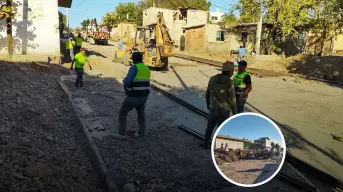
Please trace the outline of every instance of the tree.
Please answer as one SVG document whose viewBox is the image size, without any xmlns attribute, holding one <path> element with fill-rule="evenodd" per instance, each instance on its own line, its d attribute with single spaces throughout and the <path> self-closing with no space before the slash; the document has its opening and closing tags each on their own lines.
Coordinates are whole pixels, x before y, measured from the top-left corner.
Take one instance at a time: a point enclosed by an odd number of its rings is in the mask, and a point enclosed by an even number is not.
<svg viewBox="0 0 343 192">
<path fill-rule="evenodd" d="M 137 20 L 137 14 L 138 8 L 135 3 L 131 2 L 127 3 L 119 3 L 116 8 L 114 17 L 116 24 L 118 24 L 122 22 L 134 22 L 134 24 Z"/>
<path fill-rule="evenodd" d="M 116 22 L 115 13 L 113 12 L 107 12 L 103 18 L 102 19 L 102 23 L 105 25 L 109 28 L 111 28 L 115 26 Z"/>
<path fill-rule="evenodd" d="M 274 142 L 271 142 L 271 148 L 272 160 L 274 157 L 274 152 L 275 146 Z"/>
<path fill-rule="evenodd" d="M 234 5 L 234 9 L 239 11 L 240 17 L 240 22 L 247 23 L 253 22 L 257 22 L 260 14 L 260 4 L 256 1 L 258 0 L 239 0 L 238 4 L 235 7 Z"/>
<path fill-rule="evenodd" d="M 63 36 L 63 31 L 67 28 L 66 24 L 67 26 L 67 19 L 65 15 L 59 11 L 58 13 L 59 17 L 59 30 L 60 36 Z"/>
<path fill-rule="evenodd" d="M 312 30 L 313 32 L 319 36 L 320 36 L 321 50 L 321 55 L 323 55 L 325 43 L 327 39 L 328 40 L 335 38 L 337 34 L 342 33 L 343 22 L 342 19 L 342 9 L 340 9 L 341 1 L 342 0 L 324 0 L 320 1 L 316 1 L 313 11 L 313 15 L 311 24 Z"/>
<path fill-rule="evenodd" d="M 227 31 L 228 31 L 232 30 L 234 26 L 235 26 L 239 23 L 239 19 L 232 13 L 228 14 L 222 16 L 222 20 L 219 24 L 221 27 L 223 29 Z"/>
<path fill-rule="evenodd" d="M 86 30 L 87 29 L 87 25 L 88 27 L 90 23 L 90 19 L 85 19 L 87 20 L 83 20 L 81 23 L 81 28 L 82 30 Z"/>
<path fill-rule="evenodd" d="M 280 147 L 278 143 L 276 143 L 275 146 L 277 158 L 277 165 L 279 165 L 280 161 L 279 163 L 280 151 Z"/>
<path fill-rule="evenodd" d="M 175 10 L 180 8 L 181 7 L 188 7 L 195 8 L 195 9 L 208 11 L 211 5 L 211 4 L 208 0 L 208 2 L 205 0 L 145 0 L 146 3 L 150 6 L 154 5 L 153 4 L 154 1 L 156 5 L 156 6 L 160 8 L 174 9 Z"/>
<path fill-rule="evenodd" d="M 149 2 L 148 4 L 147 0 L 140 0 L 137 4 L 137 16 L 136 20 L 137 19 L 136 23 L 138 26 L 142 26 L 143 24 L 143 10 L 147 9 L 148 7 L 149 9 Z"/>
</svg>

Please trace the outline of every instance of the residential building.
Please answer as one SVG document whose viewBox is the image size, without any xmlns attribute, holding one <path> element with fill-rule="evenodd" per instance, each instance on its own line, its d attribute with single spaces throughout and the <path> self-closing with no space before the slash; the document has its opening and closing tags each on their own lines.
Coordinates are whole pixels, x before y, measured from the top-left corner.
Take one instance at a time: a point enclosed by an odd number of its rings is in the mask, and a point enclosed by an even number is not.
<svg viewBox="0 0 343 192">
<path fill-rule="evenodd" d="M 260 139 L 254 141 L 254 143 L 260 144 L 262 147 L 269 148 L 271 147 L 271 141 L 269 137 L 263 137 L 259 138 Z"/>
<path fill-rule="evenodd" d="M 215 139 L 215 149 L 222 148 L 227 151 L 227 150 L 231 149 L 235 150 L 237 149 L 241 149 L 241 150 L 245 148 L 245 146 L 249 146 L 251 143 L 252 145 L 252 141 L 247 139 L 241 139 L 228 136 L 218 134 Z"/>
<path fill-rule="evenodd" d="M 179 47 L 180 45 L 182 35 L 185 33 L 184 27 L 199 25 L 203 25 L 207 24 L 208 13 L 207 11 L 197 10 L 190 8 L 181 8 L 178 10 L 173 10 L 161 8 L 158 8 L 154 6 L 143 11 L 143 26 L 153 25 L 157 23 L 157 16 L 159 12 L 163 13 L 164 19 L 168 28 L 171 38 L 175 41 L 175 46 Z"/>
<path fill-rule="evenodd" d="M 14 17 L 12 26 L 12 30 L 14 54 L 13 55 L 23 60 L 30 59 L 31 55 L 36 55 L 32 58 L 43 58 L 46 62 L 48 57 L 60 57 L 60 46 L 59 25 L 58 8 L 59 6 L 66 7 L 70 7 L 73 0 L 60 0 L 56 1 L 48 0 L 14 0 L 13 5 L 18 9 L 17 13 Z M 0 22 L 1 27 L 0 36 L 0 54 L 4 58 L 7 54 L 7 43 L 6 23 L 6 19 L 2 19 Z"/>
<path fill-rule="evenodd" d="M 218 23 L 222 21 L 222 16 L 226 14 L 223 13 L 219 11 L 221 10 L 218 8 L 217 7 L 215 12 L 209 12 L 210 14 L 210 18 L 209 18 L 212 23 Z"/>
</svg>

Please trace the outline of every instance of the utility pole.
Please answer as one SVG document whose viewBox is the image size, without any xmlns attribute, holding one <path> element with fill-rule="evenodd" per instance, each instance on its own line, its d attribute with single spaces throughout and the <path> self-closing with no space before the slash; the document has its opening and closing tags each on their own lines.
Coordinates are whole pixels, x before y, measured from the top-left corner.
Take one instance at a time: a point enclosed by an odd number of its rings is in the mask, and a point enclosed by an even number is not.
<svg viewBox="0 0 343 192">
<path fill-rule="evenodd" d="M 7 31 L 7 43 L 8 55 L 8 59 L 11 60 L 13 55 L 13 44 L 12 27 L 13 11 L 12 4 L 12 0 L 6 0 L 6 5 L 11 9 L 11 13 L 9 17 L 7 19 L 6 17 Z"/>
<path fill-rule="evenodd" d="M 66 8 L 66 19 L 67 25 L 66 23 L 67 29 L 67 33 L 68 41 L 70 37 L 69 34 L 69 19 L 68 8 Z"/>
<path fill-rule="evenodd" d="M 260 53 L 261 36 L 262 32 L 263 12 L 263 0 L 258 0 L 261 8 L 260 13 L 260 15 L 259 20 L 257 24 L 256 37 L 256 42 L 255 47 L 256 55 L 259 55 Z"/>
</svg>

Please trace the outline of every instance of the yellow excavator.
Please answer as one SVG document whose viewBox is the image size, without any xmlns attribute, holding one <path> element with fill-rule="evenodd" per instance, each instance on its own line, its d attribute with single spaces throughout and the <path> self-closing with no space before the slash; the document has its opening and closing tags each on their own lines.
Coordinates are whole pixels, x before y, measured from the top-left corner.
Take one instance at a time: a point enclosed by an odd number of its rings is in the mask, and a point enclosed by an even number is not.
<svg viewBox="0 0 343 192">
<path fill-rule="evenodd" d="M 174 45 L 174 41 L 171 38 L 163 16 L 163 12 L 159 12 L 157 16 L 157 23 L 142 27 L 137 27 L 134 41 L 128 40 L 127 44 L 127 48 L 125 52 L 124 59 L 124 65 L 129 65 L 133 63 L 130 58 L 132 53 L 136 51 L 142 52 L 144 56 L 143 59 L 144 62 L 148 67 L 156 69 L 164 69 L 168 68 L 168 57 L 172 56 L 173 49 Z"/>
</svg>

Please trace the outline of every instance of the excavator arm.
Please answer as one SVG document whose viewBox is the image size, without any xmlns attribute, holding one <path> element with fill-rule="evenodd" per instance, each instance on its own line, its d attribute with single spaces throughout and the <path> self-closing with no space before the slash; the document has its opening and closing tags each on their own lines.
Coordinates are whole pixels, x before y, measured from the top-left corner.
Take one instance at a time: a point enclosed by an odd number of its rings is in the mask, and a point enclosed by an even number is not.
<svg viewBox="0 0 343 192">
<path fill-rule="evenodd" d="M 171 38 L 163 16 L 163 12 L 159 12 L 157 16 L 157 21 L 155 29 L 156 41 L 156 60 L 159 66 L 160 65 L 168 65 L 168 57 L 172 56 L 173 46 L 174 46 L 174 42 Z"/>
<path fill-rule="evenodd" d="M 169 57 L 172 55 L 173 45 L 174 47 L 174 42 L 171 38 L 163 16 L 163 12 L 159 12 L 157 16 L 156 33 L 156 46 L 161 57 Z"/>
</svg>

